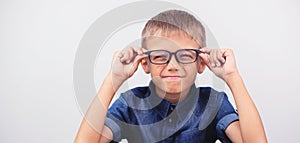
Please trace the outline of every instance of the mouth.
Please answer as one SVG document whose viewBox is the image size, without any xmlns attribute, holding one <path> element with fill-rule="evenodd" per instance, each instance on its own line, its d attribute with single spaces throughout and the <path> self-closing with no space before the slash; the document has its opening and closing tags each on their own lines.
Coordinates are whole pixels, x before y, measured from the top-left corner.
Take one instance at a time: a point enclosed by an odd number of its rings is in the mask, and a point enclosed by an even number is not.
<svg viewBox="0 0 300 143">
<path fill-rule="evenodd" d="M 178 80 L 182 78 L 181 76 L 162 76 L 163 79 L 172 80 Z"/>
</svg>

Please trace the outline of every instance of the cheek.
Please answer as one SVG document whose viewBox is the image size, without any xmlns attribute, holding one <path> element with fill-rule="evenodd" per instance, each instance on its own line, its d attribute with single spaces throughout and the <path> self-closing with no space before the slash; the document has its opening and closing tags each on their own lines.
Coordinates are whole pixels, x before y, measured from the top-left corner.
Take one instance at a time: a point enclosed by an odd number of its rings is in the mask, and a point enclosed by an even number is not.
<svg viewBox="0 0 300 143">
<path fill-rule="evenodd" d="M 199 67 L 198 63 L 194 62 L 196 63 L 194 63 L 190 65 L 188 65 L 185 67 L 183 68 L 187 71 L 185 72 L 191 73 L 195 73 L 196 72 L 197 74 L 197 70 Z"/>
<path fill-rule="evenodd" d="M 151 68 L 149 68 L 152 75 L 153 76 L 159 76 L 163 70 L 165 66 L 163 65 L 150 65 L 149 67 Z"/>
<path fill-rule="evenodd" d="M 189 66 L 185 68 L 184 67 L 186 74 L 187 72 L 187 76 L 190 78 L 188 79 L 194 79 L 196 76 L 198 72 L 197 71 L 198 66 L 196 64 L 193 66 Z"/>
</svg>

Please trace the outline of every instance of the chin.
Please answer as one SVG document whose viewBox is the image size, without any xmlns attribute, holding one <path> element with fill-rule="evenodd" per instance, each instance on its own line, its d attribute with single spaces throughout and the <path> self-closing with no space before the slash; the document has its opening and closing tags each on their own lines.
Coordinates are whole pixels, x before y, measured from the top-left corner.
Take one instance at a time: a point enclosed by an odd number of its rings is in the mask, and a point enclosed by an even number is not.
<svg viewBox="0 0 300 143">
<path fill-rule="evenodd" d="M 177 94 L 182 92 L 182 87 L 180 86 L 169 86 L 166 88 L 166 92 L 172 94 Z"/>
<path fill-rule="evenodd" d="M 167 91 L 166 94 L 169 95 L 173 95 L 171 96 L 177 95 L 175 96 L 180 95 L 181 95 L 181 91 Z"/>
</svg>

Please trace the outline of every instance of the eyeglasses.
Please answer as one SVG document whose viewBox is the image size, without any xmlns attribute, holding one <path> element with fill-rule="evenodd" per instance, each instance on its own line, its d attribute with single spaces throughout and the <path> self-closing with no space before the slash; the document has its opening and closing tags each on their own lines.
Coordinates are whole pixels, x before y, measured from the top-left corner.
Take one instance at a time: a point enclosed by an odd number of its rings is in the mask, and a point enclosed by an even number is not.
<svg viewBox="0 0 300 143">
<path fill-rule="evenodd" d="M 169 63 L 171 59 L 172 55 L 175 55 L 175 58 L 178 63 L 187 64 L 189 64 L 195 62 L 198 58 L 198 54 L 202 51 L 195 49 L 180 49 L 175 52 L 171 52 L 166 50 L 154 50 L 145 52 L 145 54 L 147 54 L 151 63 L 154 64 L 160 65 Z"/>
</svg>

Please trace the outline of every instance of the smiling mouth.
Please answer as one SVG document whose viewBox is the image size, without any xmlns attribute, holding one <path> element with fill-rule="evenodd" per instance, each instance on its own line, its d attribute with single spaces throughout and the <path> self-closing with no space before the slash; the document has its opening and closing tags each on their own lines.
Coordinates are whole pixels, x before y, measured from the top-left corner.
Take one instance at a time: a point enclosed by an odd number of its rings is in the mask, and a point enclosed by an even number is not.
<svg viewBox="0 0 300 143">
<path fill-rule="evenodd" d="M 183 78 L 179 76 L 164 76 L 161 78 L 171 80 L 177 80 Z"/>
</svg>

